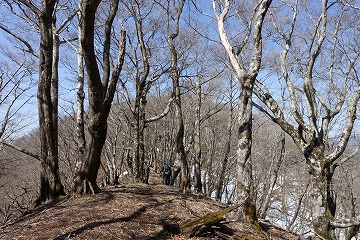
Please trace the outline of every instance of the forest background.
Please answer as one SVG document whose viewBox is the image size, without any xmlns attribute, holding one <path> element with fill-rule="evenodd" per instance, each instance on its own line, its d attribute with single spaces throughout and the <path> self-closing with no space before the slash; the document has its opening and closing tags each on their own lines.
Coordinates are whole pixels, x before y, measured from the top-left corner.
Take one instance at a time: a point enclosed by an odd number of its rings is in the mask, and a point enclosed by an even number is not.
<svg viewBox="0 0 360 240">
<path fill-rule="evenodd" d="M 55 1 L 0 0 L 1 12 L 0 30 L 1 44 L 0 78 L 1 154 L 0 164 L 1 222 L 7 223 L 31 208 L 51 199 L 67 194 L 83 194 L 99 192 L 104 187 L 133 181 L 146 183 L 149 173 L 158 173 L 165 160 L 174 168 L 173 184 L 184 190 L 193 190 L 227 203 L 240 203 L 239 218 L 252 222 L 259 218 L 267 219 L 299 234 L 315 234 L 326 239 L 352 239 L 359 235 L 359 146 L 357 108 L 360 96 L 359 75 L 359 2 L 347 0 L 327 1 L 268 0 L 258 1 L 137 1 L 133 0 Z"/>
</svg>

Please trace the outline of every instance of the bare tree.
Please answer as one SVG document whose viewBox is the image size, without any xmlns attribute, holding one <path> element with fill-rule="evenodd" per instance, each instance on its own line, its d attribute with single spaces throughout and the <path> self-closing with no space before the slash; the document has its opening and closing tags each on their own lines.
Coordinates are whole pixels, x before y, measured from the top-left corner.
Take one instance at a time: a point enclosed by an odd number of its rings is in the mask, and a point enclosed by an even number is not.
<svg viewBox="0 0 360 240">
<path fill-rule="evenodd" d="M 258 216 L 263 219 L 265 219 L 270 203 L 275 186 L 277 182 L 277 179 L 279 175 L 280 167 L 281 167 L 284 160 L 285 148 L 285 133 L 281 132 L 279 137 L 279 141 L 275 142 L 281 146 L 278 147 L 272 148 L 276 150 L 280 150 L 279 154 L 275 153 L 278 151 L 273 151 L 275 152 L 272 157 L 271 165 L 267 174 L 268 178 L 264 185 L 263 194 L 260 207 L 258 211 Z"/>
<path fill-rule="evenodd" d="M 243 39 L 235 39 L 231 43 L 227 33 L 231 30 L 226 28 L 228 21 L 227 17 L 231 16 L 230 11 L 233 10 L 238 17 L 244 14 L 239 12 L 243 6 L 239 2 L 229 0 L 223 1 L 218 1 L 212 0 L 213 8 L 216 18 L 218 26 L 218 31 L 221 42 L 230 60 L 231 65 L 236 75 L 240 89 L 240 95 L 238 105 L 239 116 L 238 119 L 238 143 L 237 176 L 237 196 L 239 200 L 239 204 L 242 206 L 240 210 L 240 217 L 250 222 L 256 221 L 256 208 L 252 175 L 251 153 L 252 139 L 252 94 L 255 81 L 260 69 L 262 56 L 262 28 L 265 17 L 272 0 L 262 1 L 256 1 L 253 12 L 246 21 L 244 28 L 245 32 Z M 249 46 L 251 33 L 253 38 L 252 47 L 253 45 L 253 54 L 250 60 L 245 64 L 246 59 L 243 59 L 244 52 Z M 241 24 L 243 19 L 239 19 Z"/>
<path fill-rule="evenodd" d="M 310 9 L 311 6 L 301 4 L 296 1 L 291 5 L 283 5 L 280 9 L 288 8 L 294 14 L 284 21 L 284 16 L 272 15 L 274 30 L 281 41 L 277 40 L 282 49 L 279 61 L 281 68 L 282 77 L 287 87 L 282 100 L 289 103 L 288 108 L 291 112 L 291 120 L 286 117 L 286 113 L 280 108 L 275 96 L 260 81 L 256 82 L 255 94 L 268 107 L 261 110 L 290 135 L 302 153 L 306 161 L 311 178 L 310 191 L 312 222 L 315 233 L 325 239 L 334 239 L 333 231 L 335 227 L 351 226 L 351 222 L 356 225 L 358 221 L 350 221 L 355 219 L 351 219 L 346 223 L 341 224 L 336 220 L 336 200 L 332 182 L 335 169 L 357 152 L 357 147 L 348 157 L 344 154 L 354 127 L 360 95 L 358 72 L 359 45 L 357 41 L 349 44 L 346 39 L 350 36 L 359 34 L 358 28 L 353 27 L 359 23 L 359 12 L 336 3 L 323 0 L 320 8 Z M 341 133 L 340 137 L 332 139 L 332 128 Z M 304 30 L 297 25 L 300 21 L 307 26 Z M 339 116 L 345 117 L 342 122 L 336 121 Z M 280 27 L 280 22 L 287 22 L 286 26 Z M 333 11 L 336 7 L 337 11 Z"/>
<path fill-rule="evenodd" d="M 173 30 L 169 29 L 168 36 L 168 42 L 170 51 L 171 59 L 171 76 L 173 84 L 174 103 L 175 111 L 176 133 L 176 154 L 180 161 L 181 173 L 181 181 L 180 186 L 183 192 L 190 188 L 190 178 L 188 161 L 187 161 L 184 143 L 184 131 L 185 133 L 182 111 L 181 97 L 179 79 L 178 53 L 174 41 L 178 37 L 179 33 L 179 23 L 185 0 L 182 0 L 177 3 L 177 1 L 172 1 L 168 4 L 177 6 L 170 10 L 175 10 L 173 14 L 169 12 L 170 15 L 174 20 Z"/>
<path fill-rule="evenodd" d="M 128 64 L 125 70 L 124 76 L 121 80 L 122 87 L 125 93 L 124 97 L 131 111 L 131 115 L 129 119 L 131 125 L 134 129 L 132 138 L 133 138 L 132 158 L 134 178 L 136 182 L 145 182 L 148 177 L 145 168 L 145 139 L 144 141 L 145 129 L 149 123 L 154 122 L 162 118 L 168 114 L 172 100 L 171 98 L 161 113 L 151 117 L 147 116 L 147 98 L 151 89 L 169 70 L 169 60 L 164 60 L 163 45 L 157 41 L 157 38 L 164 38 L 163 30 L 165 20 L 155 16 L 159 15 L 163 15 L 164 11 L 161 6 L 161 2 L 151 1 L 125 0 L 121 2 L 124 7 L 133 21 L 128 22 L 130 28 L 134 28 L 134 32 L 128 30 L 128 45 L 127 58 Z M 128 79 L 133 80 L 133 87 L 135 90 L 135 96 L 131 96 L 132 89 L 128 87 Z"/>
<path fill-rule="evenodd" d="M 40 36 L 40 54 L 38 92 L 38 104 L 41 147 L 42 172 L 40 178 L 40 193 L 38 198 L 35 202 L 35 206 L 50 198 L 55 198 L 66 193 L 60 179 L 58 165 L 58 139 L 57 135 L 58 127 L 58 75 L 57 71 L 58 65 L 58 47 L 54 41 L 53 23 L 55 25 L 55 9 L 57 2 L 56 0 L 43 0 L 39 8 L 29 1 L 21 0 L 20 2 L 34 13 L 38 20 Z"/>
<path fill-rule="evenodd" d="M 230 105 L 229 108 L 226 133 L 227 131 L 227 137 L 225 141 L 224 152 L 224 156 L 223 160 L 221 164 L 221 170 L 219 176 L 218 184 L 216 190 L 216 198 L 217 200 L 221 200 L 224 186 L 226 170 L 227 169 L 230 156 L 231 148 L 231 140 L 233 127 L 234 111 L 233 100 L 234 96 L 233 87 L 233 78 L 234 77 L 230 76 L 229 98 Z"/>
<path fill-rule="evenodd" d="M 80 193 L 94 191 L 95 193 L 100 191 L 96 181 L 100 165 L 102 149 L 105 143 L 107 131 L 107 120 L 116 88 L 116 85 L 123 65 L 125 52 L 125 31 L 122 31 L 121 33 L 117 63 L 112 71 L 112 75 L 110 78 L 110 45 L 111 29 L 117 11 L 119 1 L 115 1 L 111 2 L 110 12 L 105 25 L 103 60 L 102 64 L 103 68 L 103 76 L 101 77 L 95 52 L 94 37 L 96 14 L 101 0 L 94 1 L 86 0 L 80 1 L 81 21 L 80 35 L 84 38 L 80 39 L 84 55 L 88 80 L 89 96 L 89 129 L 90 139 L 86 147 L 84 157 L 80 163 L 80 167 L 76 174 L 74 185 L 74 191 Z"/>
<path fill-rule="evenodd" d="M 11 68 L 10 64 L 2 63 L 0 67 L 0 113 L 1 117 L 0 122 L 1 125 L 0 130 L 0 142 L 8 143 L 18 136 L 22 129 L 25 128 L 28 123 L 21 115 L 21 111 L 31 100 L 32 96 L 28 97 L 26 95 L 33 86 L 34 85 L 31 81 L 27 83 L 26 78 L 31 78 L 32 72 L 26 69 L 25 63 L 24 61 L 16 63 L 17 67 L 13 72 L 8 68 Z M 26 124 L 22 123 L 26 122 Z"/>
<path fill-rule="evenodd" d="M 40 59 L 38 90 L 38 111 L 41 134 L 41 153 L 42 167 L 40 193 L 39 198 L 35 201 L 35 205 L 39 204 L 49 198 L 53 198 L 65 193 L 60 179 L 58 161 L 59 163 L 58 142 L 58 72 L 59 58 L 60 34 L 68 26 L 68 22 L 73 18 L 74 14 L 70 15 L 64 15 L 65 19 L 58 17 L 63 21 L 58 27 L 56 20 L 59 9 L 69 9 L 59 5 L 58 1 L 42 1 L 34 2 L 23 0 L 25 1 L 5 1 L 8 11 L 19 20 L 8 23 L 10 27 L 1 26 L 1 28 L 17 41 L 21 43 L 19 47 L 15 46 L 18 50 L 19 48 L 31 58 L 36 58 Z M 25 33 L 13 30 L 16 25 L 20 25 L 25 29 L 34 31 L 40 34 L 29 35 L 26 31 L 27 37 L 20 36 Z M 12 147 L 34 157 L 38 156 L 25 149 L 13 145 Z M 40 40 L 39 48 L 40 54 L 37 51 L 32 42 Z"/>
</svg>

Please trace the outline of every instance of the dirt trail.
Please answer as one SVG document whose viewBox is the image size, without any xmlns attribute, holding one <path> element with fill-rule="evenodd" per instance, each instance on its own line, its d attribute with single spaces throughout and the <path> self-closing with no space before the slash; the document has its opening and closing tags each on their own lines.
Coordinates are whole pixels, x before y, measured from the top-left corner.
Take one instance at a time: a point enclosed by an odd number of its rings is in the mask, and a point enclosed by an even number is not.
<svg viewBox="0 0 360 240">
<path fill-rule="evenodd" d="M 161 178 L 155 174 L 150 180 L 150 185 L 136 184 L 123 185 L 104 190 L 101 194 L 68 198 L 42 206 L 8 226 L 0 227 L 0 238 L 5 240 L 14 239 L 53 239 L 57 240 L 66 239 L 85 239 L 89 240 L 96 239 L 168 239 L 175 240 L 188 239 L 188 237 L 179 234 L 178 226 L 188 221 L 201 216 L 208 212 L 218 211 L 226 207 L 225 205 L 199 195 L 190 193 L 185 195 L 179 192 L 177 188 L 168 186 L 160 185 Z M 235 227 L 258 239 L 267 239 L 263 236 L 252 232 L 238 222 Z M 213 235 L 208 235 L 191 239 L 220 239 Z M 281 237 L 271 239 L 294 239 L 292 234 L 285 238 Z M 278 236 L 287 236 L 282 233 Z"/>
</svg>

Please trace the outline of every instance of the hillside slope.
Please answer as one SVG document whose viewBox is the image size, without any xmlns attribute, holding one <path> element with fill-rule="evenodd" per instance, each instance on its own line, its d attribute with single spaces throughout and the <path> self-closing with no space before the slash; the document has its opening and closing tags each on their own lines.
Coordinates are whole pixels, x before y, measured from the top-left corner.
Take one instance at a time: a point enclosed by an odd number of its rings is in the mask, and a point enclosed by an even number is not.
<svg viewBox="0 0 360 240">
<path fill-rule="evenodd" d="M 227 206 L 220 203 L 195 194 L 182 194 L 174 187 L 159 185 L 129 184 L 108 189 L 97 195 L 67 198 L 54 203 L 44 205 L 13 223 L 0 228 L 0 239 L 74 239 L 168 239 L 177 240 L 190 239 L 187 235 L 179 234 L 178 226 L 188 221 L 202 216 L 206 213 L 223 209 Z M 231 222 L 226 225 L 239 233 L 240 239 L 271 239 L 290 239 L 301 239 L 293 235 L 269 225 L 267 234 L 263 234 L 237 222 Z M 222 239 L 209 231 L 206 235 L 194 237 L 193 239 Z"/>
</svg>

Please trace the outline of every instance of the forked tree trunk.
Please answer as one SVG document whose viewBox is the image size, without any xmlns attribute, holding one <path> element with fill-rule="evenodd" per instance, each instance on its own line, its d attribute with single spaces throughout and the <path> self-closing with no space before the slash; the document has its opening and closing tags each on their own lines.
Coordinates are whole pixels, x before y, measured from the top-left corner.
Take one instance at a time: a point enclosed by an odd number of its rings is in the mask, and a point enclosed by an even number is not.
<svg viewBox="0 0 360 240">
<path fill-rule="evenodd" d="M 104 53 L 103 60 L 103 80 L 101 79 L 94 47 L 95 16 L 101 0 L 82 0 L 80 3 L 82 25 L 80 30 L 83 37 L 81 40 L 81 46 L 84 52 L 85 64 L 88 77 L 89 99 L 89 140 L 79 169 L 76 174 L 73 189 L 74 193 L 88 193 L 92 191 L 95 193 L 101 191 L 97 184 L 97 176 L 100 165 L 102 150 L 105 143 L 107 131 L 107 120 L 116 88 L 116 86 L 124 60 L 125 50 L 125 31 L 121 32 L 118 61 L 113 70 L 110 82 L 109 81 L 110 76 L 109 71 L 109 53 L 111 30 L 111 26 L 117 11 L 118 1 L 114 1 L 111 10 L 105 29 Z"/>
<path fill-rule="evenodd" d="M 236 190 L 241 208 L 239 210 L 239 217 L 252 223 L 256 221 L 256 209 L 251 159 L 252 137 L 252 94 L 255 81 L 261 67 L 262 53 L 262 30 L 263 22 L 272 0 L 268 0 L 262 1 L 256 6 L 253 17 L 252 31 L 248 32 L 243 39 L 239 39 L 239 43 L 236 47 L 231 45 L 230 41 L 225 28 L 227 17 L 232 8 L 231 5 L 235 3 L 229 0 L 219 1 L 212 0 L 214 13 L 215 13 L 218 27 L 218 31 L 221 42 L 225 49 L 232 67 L 236 75 L 240 89 L 240 95 L 238 103 L 239 116 L 238 119 L 238 139 L 237 162 L 237 186 Z M 253 53 L 251 59 L 248 63 L 248 67 L 244 67 L 243 60 L 239 59 L 244 50 L 245 43 L 250 43 L 249 38 L 250 32 L 254 32 L 252 37 Z"/>
</svg>

